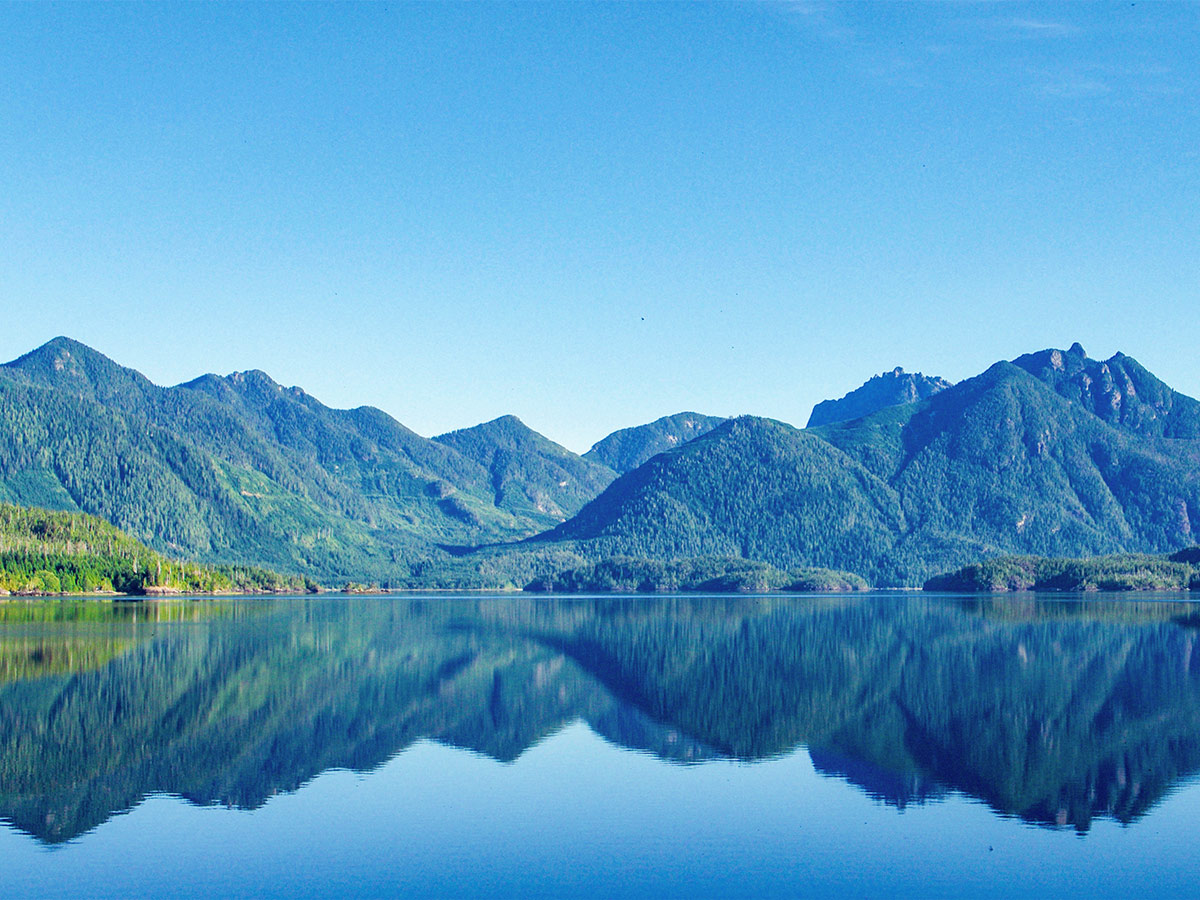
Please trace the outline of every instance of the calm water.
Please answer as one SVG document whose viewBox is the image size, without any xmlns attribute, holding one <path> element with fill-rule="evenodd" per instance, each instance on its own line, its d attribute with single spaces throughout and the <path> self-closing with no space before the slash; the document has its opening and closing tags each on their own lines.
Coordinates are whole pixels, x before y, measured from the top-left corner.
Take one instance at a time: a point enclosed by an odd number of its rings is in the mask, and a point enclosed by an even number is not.
<svg viewBox="0 0 1200 900">
<path fill-rule="evenodd" d="M 890 593 L 862 598 L 581 599 L 368 597 L 109 605 L 68 602 L 0 605 L 0 896 L 727 896 L 986 895 L 1195 896 L 1200 834 L 1200 608 L 1170 597 L 1113 601 L 958 600 Z"/>
</svg>

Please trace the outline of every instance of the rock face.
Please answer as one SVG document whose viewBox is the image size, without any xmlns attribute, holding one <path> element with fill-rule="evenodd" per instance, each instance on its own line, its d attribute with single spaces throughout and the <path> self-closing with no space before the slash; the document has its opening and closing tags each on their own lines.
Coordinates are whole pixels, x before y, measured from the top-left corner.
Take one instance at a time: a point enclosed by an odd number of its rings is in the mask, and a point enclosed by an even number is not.
<svg viewBox="0 0 1200 900">
<path fill-rule="evenodd" d="M 867 383 L 838 400 L 826 400 L 816 405 L 811 413 L 807 427 L 813 427 L 858 419 L 888 407 L 911 403 L 926 399 L 953 385 L 949 382 L 937 376 L 926 376 L 920 373 L 907 373 L 900 367 L 891 371 L 872 377 Z"/>
<path fill-rule="evenodd" d="M 1060 395 L 1083 406 L 1109 424 L 1140 434 L 1171 438 L 1200 438 L 1200 402 L 1174 391 L 1132 358 L 1119 352 L 1106 361 L 1089 359 L 1080 343 L 1074 343 L 1068 351 L 1051 349 L 1025 355 L 1013 360 L 1014 364 L 1048 384 Z"/>
</svg>

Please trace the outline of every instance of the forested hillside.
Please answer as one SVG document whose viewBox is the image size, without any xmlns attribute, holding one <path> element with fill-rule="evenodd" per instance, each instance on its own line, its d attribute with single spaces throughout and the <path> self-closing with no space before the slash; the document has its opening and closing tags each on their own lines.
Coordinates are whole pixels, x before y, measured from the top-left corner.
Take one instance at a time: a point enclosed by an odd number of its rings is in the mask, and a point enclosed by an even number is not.
<svg viewBox="0 0 1200 900">
<path fill-rule="evenodd" d="M 929 579 L 924 586 L 926 591 L 991 593 L 1017 591 L 1059 592 L 1176 591 L 1200 591 L 1200 547 L 1191 547 L 1170 555 L 1124 554 L 1077 559 L 1047 558 L 1031 556 L 1001 557 L 978 563 Z"/>
<path fill-rule="evenodd" d="M 898 498 L 888 485 L 825 440 L 782 423 L 764 419 L 744 417 L 727 421 L 703 437 L 660 455 L 620 478 L 576 517 L 538 540 L 569 542 L 584 555 L 664 558 L 711 556 L 731 556 L 766 562 L 783 569 L 810 566 L 862 572 L 862 559 L 881 559 L 890 551 L 905 524 Z"/>
<path fill-rule="evenodd" d="M 59 338 L 0 369 L 0 501 L 98 514 L 159 550 L 206 561 L 262 564 L 324 580 L 404 580 L 413 564 L 451 558 L 439 545 L 466 546 L 525 537 L 549 524 L 548 516 L 511 502 L 499 507 L 490 469 L 442 443 L 421 437 L 377 409 L 331 410 L 297 388 L 284 388 L 259 371 L 205 377 L 164 389 L 79 343 Z"/>
<path fill-rule="evenodd" d="M 438 436 L 433 439 L 453 449 L 487 469 L 495 507 L 539 523 L 546 529 L 575 514 L 586 502 L 594 498 L 616 477 L 616 473 L 606 465 L 583 458 L 529 428 L 515 416 L 508 415 L 480 425 Z"/>
<path fill-rule="evenodd" d="M 854 571 L 877 585 L 917 585 L 936 573 L 1002 553 L 1071 557 L 1127 552 L 1168 552 L 1194 543 L 1192 525 L 1200 514 L 1200 440 L 1184 438 L 1194 402 L 1141 375 L 1141 390 L 1152 397 L 1123 418 L 1097 414 L 1092 394 L 1076 397 L 1062 383 L 1052 360 L 1071 355 L 1050 350 L 1051 369 L 1039 377 L 1023 366 L 1003 362 L 918 404 L 888 408 L 860 420 L 801 431 L 777 422 L 747 417 L 731 422 L 626 474 L 570 521 L 537 540 L 558 541 L 587 556 L 627 555 L 666 558 L 712 554 L 744 556 L 780 567 L 817 566 Z M 1145 372 L 1130 359 L 1115 358 L 1124 372 Z"/>
<path fill-rule="evenodd" d="M 759 417 L 722 420 L 686 412 L 608 436 L 581 458 L 508 416 L 432 439 L 422 438 L 377 409 L 335 410 L 256 371 L 206 377 L 165 389 L 76 342 L 58 339 L 0 369 L 0 501 L 99 515 L 161 553 L 204 562 L 260 565 L 334 584 L 350 580 L 394 587 L 516 587 L 618 556 L 661 562 L 706 556 L 744 559 L 786 570 L 817 568 L 851 572 L 876 585 L 919 585 L 931 576 L 996 556 L 1082 557 L 1119 553 L 1167 553 L 1196 542 L 1192 527 L 1200 513 L 1200 403 L 1172 390 L 1127 356 L 1090 361 L 1080 347 L 1029 354 L 911 404 L 887 406 L 861 418 L 803 430 Z"/>
<path fill-rule="evenodd" d="M 525 591 L 560 593 L 662 593 L 685 592 L 720 593 L 833 593 L 868 590 L 867 582 L 855 575 L 826 569 L 808 568 L 783 571 L 768 564 L 735 557 L 708 557 L 659 560 L 614 557 L 535 579 L 525 587 Z"/>
<path fill-rule="evenodd" d="M 316 587 L 296 576 L 283 576 L 254 566 L 207 566 L 171 559 L 153 551 L 101 519 L 83 514 L 31 509 L 0 503 L 0 593 L 46 594 L 112 592 L 134 594 L 172 591 L 202 593 L 236 593 L 297 592 Z"/>
<path fill-rule="evenodd" d="M 659 453 L 677 447 L 706 433 L 722 423 L 726 419 L 692 412 L 683 412 L 661 418 L 647 424 L 619 430 L 605 437 L 584 454 L 584 458 L 598 462 L 621 474 L 631 471 Z"/>
</svg>

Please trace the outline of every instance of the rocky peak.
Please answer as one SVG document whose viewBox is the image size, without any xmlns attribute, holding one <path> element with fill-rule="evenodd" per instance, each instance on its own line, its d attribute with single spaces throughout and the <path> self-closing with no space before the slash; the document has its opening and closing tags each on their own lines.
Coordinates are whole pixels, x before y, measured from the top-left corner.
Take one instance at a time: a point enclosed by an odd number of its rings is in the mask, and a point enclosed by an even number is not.
<svg viewBox="0 0 1200 900">
<path fill-rule="evenodd" d="M 1066 351 L 1050 349 L 1018 357 L 1013 363 L 1049 385 L 1060 395 L 1081 405 L 1107 422 L 1141 434 L 1183 438 L 1200 437 L 1200 403 L 1173 390 L 1129 356 L 1119 353 L 1104 361 L 1090 359 L 1079 342 Z"/>
<path fill-rule="evenodd" d="M 951 382 L 936 376 L 926 376 L 921 373 L 906 373 L 902 367 L 897 367 L 890 371 L 874 376 L 862 386 L 839 399 L 823 401 L 815 406 L 808 422 L 808 428 L 856 419 L 889 407 L 921 401 L 951 386 Z"/>
</svg>

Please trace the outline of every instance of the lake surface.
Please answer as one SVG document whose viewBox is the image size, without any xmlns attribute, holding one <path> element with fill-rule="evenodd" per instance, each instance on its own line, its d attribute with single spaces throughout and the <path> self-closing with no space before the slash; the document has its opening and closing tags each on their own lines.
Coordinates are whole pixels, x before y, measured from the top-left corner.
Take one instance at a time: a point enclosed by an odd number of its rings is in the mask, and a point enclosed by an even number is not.
<svg viewBox="0 0 1200 900">
<path fill-rule="evenodd" d="M 0 604 L 0 896 L 688 896 L 1196 896 L 1200 829 L 1200 607 L 1182 597 L 969 600 L 892 593 L 859 597 L 560 599 L 516 597 L 372 597 L 110 604 L 69 601 Z"/>
</svg>

